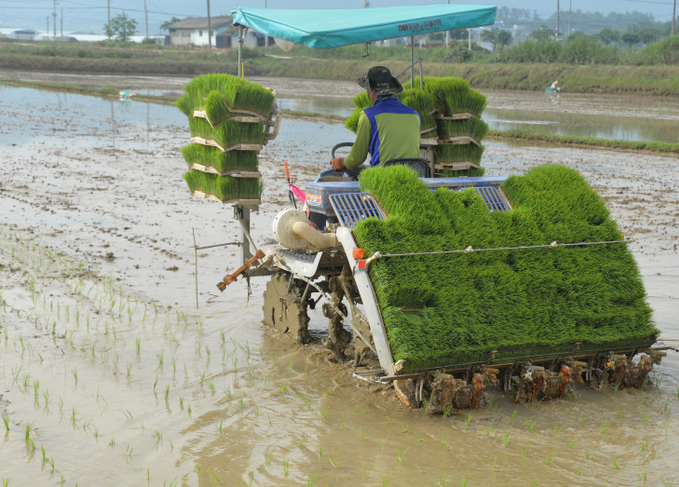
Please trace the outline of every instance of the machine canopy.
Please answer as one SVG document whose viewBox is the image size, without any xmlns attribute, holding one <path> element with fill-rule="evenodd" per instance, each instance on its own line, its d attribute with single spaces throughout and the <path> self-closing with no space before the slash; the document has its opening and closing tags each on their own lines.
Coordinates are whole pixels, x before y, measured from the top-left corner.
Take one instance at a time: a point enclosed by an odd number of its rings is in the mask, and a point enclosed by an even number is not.
<svg viewBox="0 0 679 487">
<path fill-rule="evenodd" d="M 456 29 L 491 25 L 495 22 L 496 6 L 450 5 L 425 5 L 416 6 L 358 9 L 318 9 L 314 10 L 239 8 L 232 11 L 234 25 L 240 25 L 270 36 L 316 48 L 326 49 L 353 44 Z"/>
</svg>

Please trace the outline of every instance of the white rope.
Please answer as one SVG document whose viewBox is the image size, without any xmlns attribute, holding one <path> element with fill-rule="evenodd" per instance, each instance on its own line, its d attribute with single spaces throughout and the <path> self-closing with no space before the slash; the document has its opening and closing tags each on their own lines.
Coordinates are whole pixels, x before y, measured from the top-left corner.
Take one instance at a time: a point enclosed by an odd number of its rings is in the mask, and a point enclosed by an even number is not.
<svg viewBox="0 0 679 487">
<path fill-rule="evenodd" d="M 370 258 L 366 259 L 366 267 L 374 260 L 379 258 L 413 256 L 436 255 L 444 254 L 465 253 L 479 252 L 517 250 L 543 248 L 551 248 L 575 246 L 600 245 L 604 244 L 627 243 L 635 241 L 631 239 L 625 239 L 623 240 L 591 242 L 565 243 L 558 243 L 554 241 L 549 244 L 529 246 L 504 247 L 480 249 L 475 249 L 470 246 L 462 249 L 443 251 L 417 252 L 383 254 L 378 251 L 373 254 Z"/>
</svg>

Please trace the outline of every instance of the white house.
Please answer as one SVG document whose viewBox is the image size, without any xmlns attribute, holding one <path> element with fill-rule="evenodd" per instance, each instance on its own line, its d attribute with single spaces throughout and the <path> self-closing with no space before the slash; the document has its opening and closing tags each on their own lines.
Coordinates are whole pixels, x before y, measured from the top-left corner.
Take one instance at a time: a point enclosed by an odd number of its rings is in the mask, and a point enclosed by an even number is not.
<svg viewBox="0 0 679 487">
<path fill-rule="evenodd" d="M 173 23 L 167 26 L 171 45 L 188 46 L 208 46 L 208 21 L 207 17 L 189 17 L 189 18 Z M 210 18 L 210 24 L 213 47 L 230 47 L 224 44 L 225 38 L 225 33 L 232 25 L 232 16 L 218 16 Z"/>
</svg>

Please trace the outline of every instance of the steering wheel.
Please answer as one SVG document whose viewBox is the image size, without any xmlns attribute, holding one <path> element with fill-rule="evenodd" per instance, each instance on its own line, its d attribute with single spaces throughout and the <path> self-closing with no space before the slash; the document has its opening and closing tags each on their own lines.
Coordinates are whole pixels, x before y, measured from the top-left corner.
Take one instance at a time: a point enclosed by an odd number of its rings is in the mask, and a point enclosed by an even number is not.
<svg viewBox="0 0 679 487">
<path fill-rule="evenodd" d="M 335 155 L 336 150 L 345 147 L 352 147 L 354 144 L 354 142 L 342 142 L 337 144 L 333 147 L 331 151 L 331 156 L 333 160 L 336 156 Z M 356 171 L 345 169 L 335 170 L 335 173 L 345 173 L 354 178 L 357 178 L 359 173 L 360 172 Z"/>
<path fill-rule="evenodd" d="M 336 158 L 335 154 L 336 150 L 345 147 L 352 147 L 354 144 L 354 142 L 342 142 L 337 144 L 332 148 L 331 152 L 331 156 L 334 160 L 335 156 Z"/>
</svg>

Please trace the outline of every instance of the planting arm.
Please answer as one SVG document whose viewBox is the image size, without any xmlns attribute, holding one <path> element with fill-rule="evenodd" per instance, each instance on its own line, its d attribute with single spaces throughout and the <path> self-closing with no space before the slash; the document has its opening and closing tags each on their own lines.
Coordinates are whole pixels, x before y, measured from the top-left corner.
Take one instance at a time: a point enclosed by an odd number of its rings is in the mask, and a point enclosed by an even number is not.
<svg viewBox="0 0 679 487">
<path fill-rule="evenodd" d="M 241 267 L 236 270 L 233 274 L 225 276 L 223 280 L 216 285 L 222 293 L 228 285 L 236 280 L 238 276 L 242 274 L 245 270 L 251 266 L 258 260 L 264 257 L 265 255 L 261 250 L 257 250 L 256 254 L 245 262 Z"/>
</svg>

